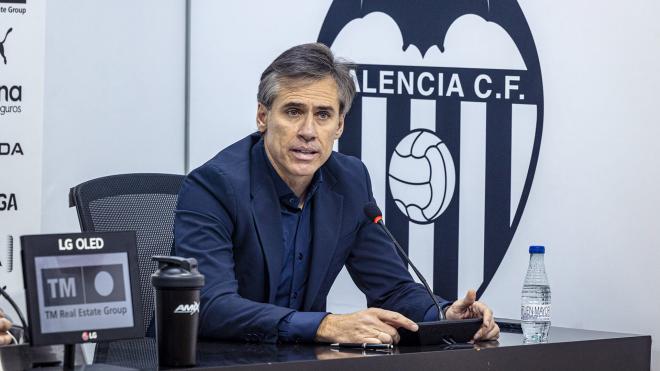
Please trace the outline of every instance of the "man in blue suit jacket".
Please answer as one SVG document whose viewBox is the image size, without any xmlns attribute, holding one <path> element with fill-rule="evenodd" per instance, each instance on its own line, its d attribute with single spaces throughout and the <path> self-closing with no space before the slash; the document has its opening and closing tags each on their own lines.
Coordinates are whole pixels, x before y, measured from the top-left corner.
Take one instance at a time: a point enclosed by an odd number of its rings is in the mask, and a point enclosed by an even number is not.
<svg viewBox="0 0 660 371">
<path fill-rule="evenodd" d="M 258 96 L 257 133 L 240 140 L 188 175 L 180 192 L 175 221 L 175 251 L 178 255 L 196 258 L 207 281 L 201 292 L 201 315 L 200 332 L 202 336 L 251 341 L 302 341 L 396 343 L 399 339 L 397 329 L 402 327 L 415 331 L 418 327 L 413 321 L 437 319 L 437 310 L 423 287 L 414 282 L 386 235 L 362 213 L 364 205 L 374 201 L 367 169 L 359 159 L 331 151 L 343 130 L 344 118 L 356 91 L 347 64 L 336 61 L 328 48 L 321 44 L 306 44 L 289 49 L 277 58 L 262 74 Z M 343 315 L 326 313 L 326 296 L 344 264 L 359 288 L 365 293 L 370 309 Z M 448 319 L 483 317 L 484 322 L 475 339 L 495 339 L 500 333 L 489 308 L 474 299 L 474 290 L 464 298 L 453 303 L 441 301 Z"/>
</svg>

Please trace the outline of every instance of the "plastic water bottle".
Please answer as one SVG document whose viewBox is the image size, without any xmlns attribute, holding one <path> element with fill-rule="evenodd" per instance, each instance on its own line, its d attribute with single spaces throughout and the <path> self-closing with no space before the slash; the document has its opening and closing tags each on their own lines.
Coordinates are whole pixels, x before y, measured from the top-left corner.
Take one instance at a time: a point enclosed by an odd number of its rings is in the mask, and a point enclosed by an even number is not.
<svg viewBox="0 0 660 371">
<path fill-rule="evenodd" d="M 522 323 L 523 339 L 524 343 L 539 343 L 546 342 L 551 322 L 550 314 L 551 304 L 551 293 L 544 265 L 544 260 L 545 246 L 530 246 L 529 250 L 530 256 L 530 260 L 522 291 L 521 317 Z"/>
</svg>

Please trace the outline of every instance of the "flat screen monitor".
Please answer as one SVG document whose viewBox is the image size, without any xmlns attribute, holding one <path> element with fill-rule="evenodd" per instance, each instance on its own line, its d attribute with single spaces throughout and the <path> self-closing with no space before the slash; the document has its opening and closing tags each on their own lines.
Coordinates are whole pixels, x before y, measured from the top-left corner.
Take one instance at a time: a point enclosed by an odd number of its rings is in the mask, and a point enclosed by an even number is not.
<svg viewBox="0 0 660 371">
<path fill-rule="evenodd" d="M 30 340 L 33 345 L 68 344 L 113 340 L 140 337 L 144 335 L 139 289 L 135 232 L 105 232 L 99 233 L 57 234 L 21 236 L 24 281 L 26 288 Z"/>
</svg>

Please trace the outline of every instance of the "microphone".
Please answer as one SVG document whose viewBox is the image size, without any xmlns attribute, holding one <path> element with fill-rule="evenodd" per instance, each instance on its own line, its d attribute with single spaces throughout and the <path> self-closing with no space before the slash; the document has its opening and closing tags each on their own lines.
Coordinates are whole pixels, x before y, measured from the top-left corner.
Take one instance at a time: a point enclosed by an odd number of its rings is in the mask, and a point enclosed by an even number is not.
<svg viewBox="0 0 660 371">
<path fill-rule="evenodd" d="M 412 268 L 416 275 L 422 283 L 438 310 L 438 320 L 440 321 L 445 320 L 445 316 L 439 303 L 436 297 L 432 292 L 427 282 L 423 276 L 412 262 L 406 253 L 389 230 L 384 224 L 381 210 L 379 208 L 375 202 L 369 202 L 364 207 L 364 212 L 366 216 L 376 224 L 380 225 L 380 226 L 392 241 L 400 253 Z"/>
</svg>

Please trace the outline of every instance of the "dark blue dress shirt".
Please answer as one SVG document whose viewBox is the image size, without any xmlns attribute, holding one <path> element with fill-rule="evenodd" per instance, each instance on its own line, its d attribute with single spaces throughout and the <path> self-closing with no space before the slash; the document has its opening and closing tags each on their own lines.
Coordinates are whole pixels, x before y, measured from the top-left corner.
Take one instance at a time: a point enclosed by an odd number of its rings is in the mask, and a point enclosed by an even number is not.
<svg viewBox="0 0 660 371">
<path fill-rule="evenodd" d="M 280 204 L 281 218 L 283 233 L 283 263 L 274 304 L 296 310 L 282 319 L 278 326 L 279 340 L 284 342 L 313 341 L 321 321 L 329 313 L 323 312 L 301 312 L 309 274 L 309 266 L 312 242 L 312 229 L 311 210 L 313 206 L 313 197 L 323 179 L 321 169 L 316 172 L 307 190 L 302 208 L 300 206 L 300 200 L 276 172 L 263 149 L 263 154 L 268 165 Z M 434 305 L 426 310 L 424 321 L 437 321 L 437 310 Z"/>
<path fill-rule="evenodd" d="M 323 179 L 321 170 L 316 172 L 307 190 L 302 208 L 300 200 L 277 173 L 268 159 L 264 149 L 264 153 L 280 203 L 281 218 L 283 233 L 283 263 L 274 304 L 296 310 L 281 320 L 278 326 L 279 340 L 287 342 L 298 341 L 313 341 L 320 323 L 327 314 L 326 312 L 300 312 L 303 306 L 305 293 L 309 274 L 309 266 L 312 242 L 312 223 L 311 210 L 313 206 L 313 197 Z"/>
</svg>

